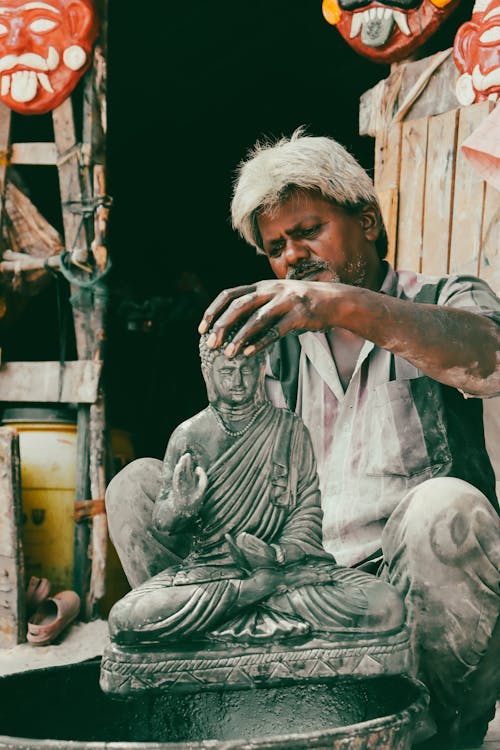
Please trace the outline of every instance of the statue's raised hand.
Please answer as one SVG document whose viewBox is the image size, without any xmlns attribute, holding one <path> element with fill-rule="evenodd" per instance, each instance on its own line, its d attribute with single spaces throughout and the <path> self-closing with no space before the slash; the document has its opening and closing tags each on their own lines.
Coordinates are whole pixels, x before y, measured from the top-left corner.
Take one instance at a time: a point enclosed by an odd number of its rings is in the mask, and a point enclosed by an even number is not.
<svg viewBox="0 0 500 750">
<path fill-rule="evenodd" d="M 206 473 L 202 467 L 197 465 L 190 453 L 184 453 L 177 463 L 173 472 L 171 498 L 176 511 L 181 515 L 188 516 L 192 516 L 198 511 L 202 504 L 208 481 Z"/>
</svg>

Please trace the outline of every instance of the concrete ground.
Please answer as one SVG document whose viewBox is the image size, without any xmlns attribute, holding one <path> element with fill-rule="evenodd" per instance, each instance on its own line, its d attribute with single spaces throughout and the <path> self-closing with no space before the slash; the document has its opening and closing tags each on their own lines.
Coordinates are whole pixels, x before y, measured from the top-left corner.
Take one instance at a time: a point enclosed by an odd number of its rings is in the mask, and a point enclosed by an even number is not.
<svg viewBox="0 0 500 750">
<path fill-rule="evenodd" d="M 27 643 L 19 645 L 11 649 L 0 649 L 0 676 L 30 670 L 81 662 L 101 655 L 108 639 L 107 620 L 96 620 L 88 623 L 75 623 L 69 627 L 56 643 L 49 646 L 36 648 Z M 488 733 L 482 746 L 483 750 L 500 750 L 500 701 L 498 702 L 496 718 L 490 725 Z"/>
</svg>

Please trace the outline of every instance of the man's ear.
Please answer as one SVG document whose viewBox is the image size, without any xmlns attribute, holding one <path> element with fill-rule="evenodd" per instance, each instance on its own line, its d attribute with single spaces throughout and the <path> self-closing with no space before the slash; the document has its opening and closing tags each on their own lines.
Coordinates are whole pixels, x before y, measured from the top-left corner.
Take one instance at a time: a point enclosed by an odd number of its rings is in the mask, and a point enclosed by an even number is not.
<svg viewBox="0 0 500 750">
<path fill-rule="evenodd" d="M 378 207 L 371 205 L 366 205 L 361 210 L 359 214 L 360 222 L 366 239 L 370 241 L 376 241 L 380 233 L 382 221 Z"/>
<path fill-rule="evenodd" d="M 74 39 L 78 41 L 86 41 L 91 34 L 91 40 L 93 43 L 93 28 L 97 32 L 97 16 L 92 3 L 84 0 L 73 0 L 68 6 L 67 10 L 70 26 L 71 34 Z"/>
</svg>

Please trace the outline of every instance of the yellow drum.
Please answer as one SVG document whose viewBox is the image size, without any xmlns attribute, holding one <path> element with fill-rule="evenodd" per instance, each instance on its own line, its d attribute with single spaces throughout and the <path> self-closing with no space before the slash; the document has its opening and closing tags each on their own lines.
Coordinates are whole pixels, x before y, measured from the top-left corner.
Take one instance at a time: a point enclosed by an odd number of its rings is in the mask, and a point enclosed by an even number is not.
<svg viewBox="0 0 500 750">
<path fill-rule="evenodd" d="M 48 578 L 51 582 L 53 592 L 73 588 L 74 554 L 74 512 L 76 477 L 76 448 L 77 442 L 76 411 L 70 408 L 32 407 L 17 407 L 4 410 L 2 422 L 15 428 L 19 433 L 23 514 L 23 543 L 27 581 L 31 575 Z M 108 538 L 108 553 L 106 575 L 106 593 L 100 607 L 102 615 L 106 616 L 113 603 L 123 596 L 130 588 L 113 545 Z M 127 431 L 111 429 L 111 437 L 113 466 L 115 473 L 134 458 L 131 436 Z"/>
<path fill-rule="evenodd" d="M 21 481 L 23 512 L 23 542 L 27 581 L 31 575 L 47 577 L 51 582 L 53 591 L 73 588 L 74 546 L 74 502 L 76 475 L 76 433 L 75 414 L 72 410 L 28 407 L 5 409 L 2 422 L 16 428 L 19 434 L 21 466 Z"/>
</svg>

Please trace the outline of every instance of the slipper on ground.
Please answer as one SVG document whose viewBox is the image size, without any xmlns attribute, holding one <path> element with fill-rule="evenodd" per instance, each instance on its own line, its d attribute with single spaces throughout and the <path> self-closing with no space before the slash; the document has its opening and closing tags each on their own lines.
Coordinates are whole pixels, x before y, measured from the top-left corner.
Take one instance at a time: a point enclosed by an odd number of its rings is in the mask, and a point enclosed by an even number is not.
<svg viewBox="0 0 500 750">
<path fill-rule="evenodd" d="M 34 576 L 31 576 L 26 591 L 26 609 L 28 617 L 32 615 L 41 603 L 50 596 L 51 586 L 51 582 L 46 578 Z"/>
<path fill-rule="evenodd" d="M 27 639 L 30 644 L 37 646 L 47 645 L 53 642 L 59 635 L 77 616 L 80 610 L 80 598 L 74 591 L 66 590 L 44 600 L 38 607 L 35 612 L 28 620 L 28 626 Z"/>
</svg>

